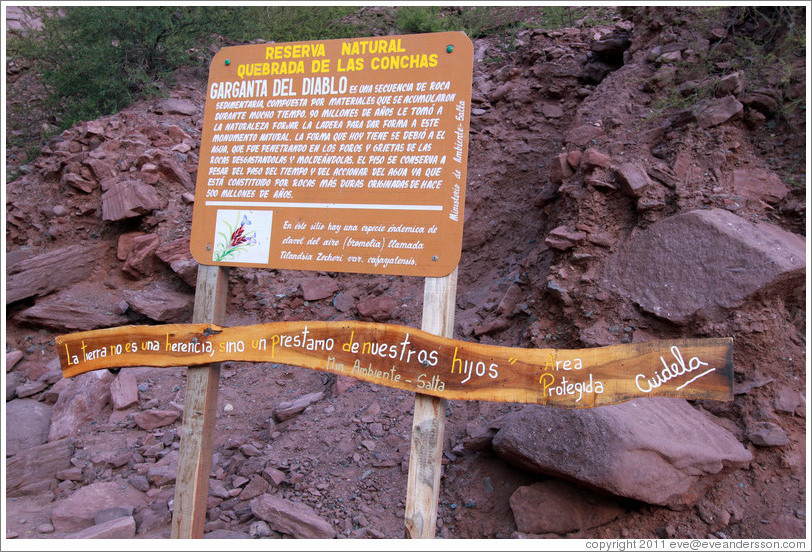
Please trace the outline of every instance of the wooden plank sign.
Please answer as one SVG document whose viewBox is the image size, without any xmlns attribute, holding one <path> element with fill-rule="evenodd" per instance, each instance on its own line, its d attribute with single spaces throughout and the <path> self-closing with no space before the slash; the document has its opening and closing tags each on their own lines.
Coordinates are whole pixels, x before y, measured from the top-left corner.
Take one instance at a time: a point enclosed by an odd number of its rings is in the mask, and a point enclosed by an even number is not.
<svg viewBox="0 0 812 552">
<path fill-rule="evenodd" d="M 350 321 L 334 322 L 298 321 L 229 327 L 207 324 L 184 324 L 153 326 L 131 326 L 75 333 L 56 338 L 64 376 L 68 377 L 92 370 L 115 367 L 200 365 L 229 360 L 289 364 L 353 377 L 368 382 L 447 399 L 526 403 L 572 408 L 590 408 L 647 396 L 676 397 L 695 399 L 732 400 L 733 366 L 733 338 L 673 340 L 574 350 L 508 348 L 449 339 L 404 326 Z"/>
<path fill-rule="evenodd" d="M 457 266 L 461 252 L 474 46 L 463 32 L 443 32 L 426 34 L 235 46 L 221 49 L 212 59 L 207 90 L 190 244 L 192 254 L 200 264 L 442 277 Z"/>
</svg>

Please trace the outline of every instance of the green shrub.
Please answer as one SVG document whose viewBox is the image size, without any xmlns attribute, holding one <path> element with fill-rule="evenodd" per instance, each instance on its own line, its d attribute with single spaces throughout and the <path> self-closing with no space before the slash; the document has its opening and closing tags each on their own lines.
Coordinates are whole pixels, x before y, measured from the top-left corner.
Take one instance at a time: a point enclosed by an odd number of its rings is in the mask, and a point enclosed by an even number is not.
<svg viewBox="0 0 812 552">
<path fill-rule="evenodd" d="M 198 7 L 123 7 L 95 6 L 62 8 L 59 13 L 45 8 L 41 9 L 42 28 L 9 40 L 9 54 L 30 60 L 47 89 L 46 107 L 59 113 L 59 125 L 65 129 L 78 121 L 90 119 L 119 110 L 137 99 L 157 92 L 161 82 L 189 60 L 190 49 L 204 35 L 218 29 L 236 27 L 240 13 L 234 9 L 217 9 Z"/>
</svg>

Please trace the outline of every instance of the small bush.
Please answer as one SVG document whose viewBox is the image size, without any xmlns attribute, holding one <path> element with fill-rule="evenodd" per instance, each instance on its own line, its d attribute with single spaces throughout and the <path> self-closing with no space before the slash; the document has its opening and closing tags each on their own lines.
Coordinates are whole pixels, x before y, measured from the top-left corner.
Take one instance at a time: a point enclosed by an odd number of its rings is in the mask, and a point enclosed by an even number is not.
<svg viewBox="0 0 812 552">
<path fill-rule="evenodd" d="M 59 12 L 45 8 L 41 9 L 42 27 L 9 41 L 9 54 L 29 60 L 47 89 L 46 107 L 59 113 L 59 126 L 64 129 L 79 121 L 91 119 L 120 110 L 137 99 L 157 92 L 161 82 L 189 60 L 189 48 L 196 44 L 201 36 L 216 29 L 234 28 L 240 14 L 236 10 L 195 7 L 119 7 L 95 6 L 65 8 Z"/>
</svg>

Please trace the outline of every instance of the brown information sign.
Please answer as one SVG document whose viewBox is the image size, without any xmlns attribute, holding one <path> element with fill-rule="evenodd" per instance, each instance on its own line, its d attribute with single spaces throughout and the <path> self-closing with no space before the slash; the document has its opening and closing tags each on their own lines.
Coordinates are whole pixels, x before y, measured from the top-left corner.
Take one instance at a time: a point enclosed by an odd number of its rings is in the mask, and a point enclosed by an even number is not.
<svg viewBox="0 0 812 552">
<path fill-rule="evenodd" d="M 83 332 L 57 337 L 57 346 L 65 378 L 93 370 L 113 367 L 198 365 L 229 360 L 290 364 L 348 376 L 381 385 L 449 399 L 531 403 L 570 408 L 587 408 L 617 403 L 637 397 L 678 397 L 694 399 L 733 400 L 733 338 L 693 339 L 632 344 L 577 350 L 521 349 L 452 340 L 408 327 L 360 322 L 295 321 L 231 327 L 197 324 L 183 324 L 159 326 L 132 326 Z"/>
<path fill-rule="evenodd" d="M 202 264 L 440 277 L 450 273 L 458 263 L 461 249 L 470 112 L 473 45 L 463 32 L 425 34 L 227 47 L 215 55 L 210 68 L 198 170 L 191 239 L 191 254 Z"/>
</svg>

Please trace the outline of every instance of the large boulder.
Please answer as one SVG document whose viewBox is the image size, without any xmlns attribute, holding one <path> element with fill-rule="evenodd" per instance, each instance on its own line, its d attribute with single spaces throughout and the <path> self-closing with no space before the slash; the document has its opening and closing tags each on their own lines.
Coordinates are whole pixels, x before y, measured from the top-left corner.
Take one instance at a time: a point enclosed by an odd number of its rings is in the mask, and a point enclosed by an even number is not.
<svg viewBox="0 0 812 552">
<path fill-rule="evenodd" d="M 693 211 L 661 220 L 630 238 L 603 267 L 603 287 L 630 299 L 646 311 L 678 324 L 688 324 L 695 315 L 710 320 L 721 319 L 732 309 L 742 305 L 746 299 L 759 292 L 778 292 L 792 289 L 803 284 L 805 273 L 805 243 L 802 237 L 765 222 L 754 224 L 723 209 Z"/>
<path fill-rule="evenodd" d="M 533 405 L 505 417 L 493 441 L 493 449 L 505 460 L 521 468 L 570 480 L 616 495 L 680 510 L 695 503 L 716 475 L 728 468 L 741 466 L 752 460 L 752 455 L 733 435 L 682 399 L 648 398 L 630 401 L 617 405 L 580 410 L 561 409 Z"/>
</svg>

